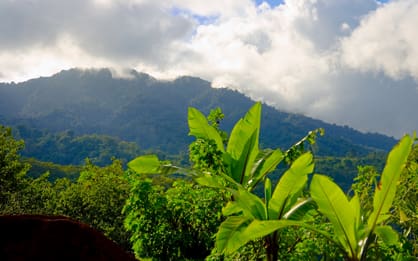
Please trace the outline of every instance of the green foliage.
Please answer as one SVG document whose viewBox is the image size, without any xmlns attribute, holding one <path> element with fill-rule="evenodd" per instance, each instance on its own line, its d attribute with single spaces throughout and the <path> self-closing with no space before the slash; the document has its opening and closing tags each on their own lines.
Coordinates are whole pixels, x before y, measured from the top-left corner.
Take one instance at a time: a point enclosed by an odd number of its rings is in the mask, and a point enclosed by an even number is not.
<svg viewBox="0 0 418 261">
<path fill-rule="evenodd" d="M 45 214 L 50 215 L 55 212 L 57 197 L 57 191 L 54 184 L 48 180 L 49 174 L 47 173 L 35 179 L 31 178 L 27 178 L 22 181 L 24 185 L 17 191 L 11 193 L 7 204 L 2 207 L 0 212 L 3 214 Z"/>
<path fill-rule="evenodd" d="M 95 134 L 77 135 L 71 131 L 65 131 L 56 133 L 45 131 L 40 131 L 36 129 L 23 126 L 18 126 L 15 130 L 16 134 L 25 140 L 26 147 L 22 152 L 22 156 L 27 157 L 33 157 L 45 162 L 52 162 L 56 164 L 69 165 L 82 165 L 87 157 L 95 164 L 101 166 L 112 164 L 111 158 L 115 158 L 122 159 L 126 162 L 140 153 L 138 145 L 132 142 L 127 142 L 115 137 Z M 54 172 L 50 174 L 54 177 Z"/>
<path fill-rule="evenodd" d="M 418 145 L 415 145 L 411 153 L 403 173 L 400 178 L 399 184 L 396 196 L 394 200 L 394 211 L 390 221 L 398 225 L 401 230 L 401 240 L 403 243 L 403 248 L 407 255 L 418 257 L 418 179 Z"/>
<path fill-rule="evenodd" d="M 22 140 L 16 141 L 12 135 L 11 128 L 5 127 L 0 124 L 0 210 L 2 206 L 7 204 L 8 198 L 10 194 L 20 190 L 22 185 L 23 179 L 30 165 L 25 164 L 20 161 L 20 157 L 19 152 L 24 148 L 24 143 Z"/>
<path fill-rule="evenodd" d="M 62 165 L 50 162 L 46 162 L 40 161 L 34 158 L 26 158 L 21 161 L 30 165 L 31 166 L 27 173 L 27 176 L 30 177 L 36 178 L 41 176 L 47 172 L 50 173 L 48 177 L 49 181 L 53 182 L 58 179 L 63 178 L 67 178 L 72 181 L 76 181 L 82 169 L 82 166 L 70 165 Z"/>
<path fill-rule="evenodd" d="M 131 194 L 124 209 L 126 215 L 125 224 L 126 229 L 132 232 L 131 240 L 134 252 L 140 258 L 151 258 L 161 260 L 202 259 L 209 254 L 214 244 L 213 236 L 222 220 L 220 212 L 223 204 L 225 195 L 209 188 L 202 188 L 185 181 L 177 181 L 167 190 L 160 186 L 154 185 L 150 179 L 134 179 L 132 186 Z"/>
<path fill-rule="evenodd" d="M 60 192 L 56 208 L 54 213 L 68 216 L 86 223 L 101 231 L 106 235 L 118 243 L 127 250 L 130 249 L 129 239 L 130 235 L 123 228 L 123 223 L 124 217 L 121 213 L 129 194 L 130 186 L 128 182 L 124 177 L 124 172 L 121 161 L 115 160 L 111 165 L 103 167 L 98 167 L 87 161 L 85 166 L 76 183 L 71 183 L 63 184 L 64 186 Z"/>
<path fill-rule="evenodd" d="M 362 205 L 364 215 L 369 216 L 373 208 L 373 192 L 372 188 L 375 188 L 379 185 L 377 180 L 380 175 L 377 171 L 374 166 L 358 166 L 358 175 L 354 178 L 353 183 L 351 187 L 353 192 L 358 196 L 361 207 Z"/>
<path fill-rule="evenodd" d="M 208 188 L 203 188 L 184 181 L 175 182 L 172 189 L 167 190 L 166 194 L 168 206 L 176 220 L 177 231 L 181 234 L 182 247 L 180 250 L 186 258 L 201 259 L 207 256 L 214 245 L 213 235 L 217 230 L 220 224 L 223 219 L 221 215 L 221 209 L 224 204 L 226 195 L 216 190 Z"/>
<path fill-rule="evenodd" d="M 418 148 L 415 144 L 410 154 L 404 170 L 399 179 L 396 194 L 393 203 L 390 216 L 387 223 L 394 225 L 400 233 L 392 238 L 399 237 L 401 244 L 395 247 L 392 245 L 388 246 L 384 246 L 382 241 L 380 246 L 372 249 L 374 255 L 385 256 L 392 255 L 393 251 L 404 257 L 402 258 L 417 256 L 418 254 L 417 234 L 418 214 L 417 210 L 418 200 L 418 170 L 417 166 L 418 158 Z M 379 186 L 378 179 L 380 175 L 373 166 L 366 166 L 364 167 L 359 167 L 359 174 L 354 180 L 352 187 L 353 191 L 359 196 L 366 217 L 371 212 L 373 204 L 373 191 L 372 189 Z"/>
<path fill-rule="evenodd" d="M 193 164 L 193 168 L 199 171 L 204 172 L 208 172 L 219 175 L 225 172 L 224 163 L 222 158 L 223 156 L 223 145 L 221 147 L 221 151 L 219 148 L 220 145 L 213 139 L 209 139 L 209 135 L 195 135 L 196 140 L 190 144 L 189 149 L 189 161 Z M 194 135 L 192 131 L 192 126 L 197 123 L 190 114 L 192 112 L 197 115 L 200 115 L 200 121 L 204 126 L 211 125 L 207 128 L 213 127 L 219 135 L 213 134 L 215 139 L 221 138 L 223 144 L 227 143 L 228 139 L 228 134 L 224 131 L 219 128 L 220 121 L 225 117 L 220 108 L 213 109 L 210 113 L 207 118 L 207 122 L 201 119 L 201 113 L 197 110 L 190 108 L 189 111 L 189 124 L 193 124 L 190 127 L 190 134 Z"/>
<path fill-rule="evenodd" d="M 312 229 L 302 227 L 288 227 L 280 230 L 280 232 L 278 260 L 289 260 L 293 261 L 304 260 L 342 260 L 343 256 L 340 251 L 340 249 L 333 244 L 329 244 L 328 238 L 320 234 L 313 232 Z M 317 215 L 311 224 L 315 229 L 324 231 L 331 232 L 329 225 L 326 220 Z M 309 220 L 303 220 L 307 222 Z"/>
<path fill-rule="evenodd" d="M 192 143 L 189 148 L 189 159 L 193 164 L 193 168 L 202 172 L 208 172 L 219 175 L 225 171 L 224 168 L 222 157 L 223 156 L 222 152 L 218 150 L 216 145 L 213 140 L 203 139 L 198 139 Z"/>
<path fill-rule="evenodd" d="M 170 252 L 172 245 L 169 241 L 175 240 L 171 234 L 166 231 L 170 223 L 169 220 L 170 216 L 166 207 L 167 201 L 165 197 L 163 196 L 159 187 L 153 186 L 151 181 L 147 180 L 139 180 L 132 184 L 131 194 L 123 210 L 123 212 L 126 216 L 124 223 L 125 228 L 132 233 L 130 240 L 132 244 L 132 248 L 137 257 L 150 257 L 155 256 L 162 259 L 167 258 Z"/>
<path fill-rule="evenodd" d="M 192 135 L 198 138 L 206 139 L 215 141 L 218 150 L 224 151 L 223 145 L 223 141 L 217 129 L 213 126 L 209 124 L 206 118 L 201 112 L 194 108 L 189 108 L 188 113 L 188 117 L 189 131 L 190 129 L 189 135 Z"/>
<path fill-rule="evenodd" d="M 409 136 L 405 136 L 400 142 L 390 153 L 385 167 L 380 180 L 375 189 L 373 200 L 373 207 L 370 215 L 366 216 L 362 212 L 359 198 L 357 194 L 351 199 L 347 198 L 339 187 L 327 177 L 322 175 L 314 175 L 311 185 L 311 196 L 318 205 L 318 210 L 330 220 L 335 234 L 334 242 L 338 244 L 344 252 L 347 258 L 351 260 L 366 260 L 369 247 L 377 235 L 386 244 L 391 245 L 396 241 L 396 232 L 389 226 L 385 226 L 384 223 L 390 216 L 389 211 L 392 205 L 394 199 L 398 181 L 405 164 L 413 143 L 413 139 Z"/>
<path fill-rule="evenodd" d="M 325 132 L 323 128 L 319 128 L 308 132 L 308 134 L 287 150 L 285 154 L 285 159 L 287 164 L 289 165 L 300 156 L 305 152 L 305 144 L 307 143 L 311 146 L 315 144 L 316 142 L 317 135 L 324 136 Z"/>
<path fill-rule="evenodd" d="M 217 130 L 221 137 L 224 144 L 226 144 L 228 140 L 228 135 L 226 131 L 221 130 L 219 126 L 221 121 L 223 120 L 225 116 L 220 107 L 218 107 L 216 108 L 211 110 L 208 116 L 207 117 L 208 121 L 210 124 L 212 126 Z"/>
<path fill-rule="evenodd" d="M 371 153 L 365 156 L 357 157 L 348 156 L 342 157 L 337 157 L 325 156 L 327 157 L 316 156 L 315 159 L 316 173 L 325 173 L 329 176 L 346 192 L 350 191 L 353 180 L 356 176 L 363 171 L 358 170 L 358 166 L 373 166 L 377 172 L 381 172 L 383 169 L 387 155 L 387 153 L 381 152 L 377 152 L 375 153 Z"/>
</svg>

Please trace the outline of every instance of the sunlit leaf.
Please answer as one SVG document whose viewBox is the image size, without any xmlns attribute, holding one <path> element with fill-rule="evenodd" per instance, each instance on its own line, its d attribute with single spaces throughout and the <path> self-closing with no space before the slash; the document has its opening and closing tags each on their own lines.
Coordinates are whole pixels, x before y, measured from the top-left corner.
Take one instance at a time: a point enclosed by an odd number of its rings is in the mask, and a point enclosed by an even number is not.
<svg viewBox="0 0 418 261">
<path fill-rule="evenodd" d="M 269 173 L 275 170 L 278 164 L 283 160 L 284 156 L 284 155 L 280 149 L 275 149 L 277 150 L 266 152 L 268 153 L 259 153 L 263 155 L 257 160 L 258 161 L 254 164 L 250 179 L 248 182 L 248 186 L 250 190 L 256 186 L 259 182 L 262 179 Z"/>
<path fill-rule="evenodd" d="M 231 254 L 233 253 L 250 241 L 266 236 L 277 230 L 285 227 L 302 225 L 302 223 L 297 221 L 283 220 L 266 220 L 268 221 L 253 220 L 251 221 L 242 217 L 233 216 L 228 218 L 222 223 L 217 236 L 216 243 L 216 247 L 219 252 L 225 251 L 226 254 Z"/>
<path fill-rule="evenodd" d="M 216 235 L 216 241 L 215 246 L 218 252 L 222 253 L 226 252 L 227 253 L 232 253 L 238 249 L 247 242 L 245 240 L 242 236 L 243 232 L 251 221 L 247 218 L 242 216 L 231 216 L 226 219 L 220 226 L 218 231 Z"/>
<path fill-rule="evenodd" d="M 197 183 L 203 186 L 207 186 L 208 187 L 224 189 L 225 187 L 225 180 L 220 177 L 221 176 L 208 174 L 204 174 L 194 179 Z"/>
<path fill-rule="evenodd" d="M 161 162 L 156 155 L 145 155 L 136 158 L 128 163 L 128 167 L 134 171 L 139 174 L 157 174 L 170 175 L 175 173 L 189 175 L 191 176 L 196 175 L 195 171 L 191 169 L 174 166 L 169 163 Z"/>
<path fill-rule="evenodd" d="M 356 231 L 359 230 L 360 227 L 362 223 L 361 218 L 361 212 L 360 201 L 358 195 L 354 195 L 349 202 L 351 209 L 352 210 L 355 222 L 355 226 L 354 226 Z"/>
<path fill-rule="evenodd" d="M 251 166 L 252 156 L 258 149 L 254 147 L 255 142 L 256 138 L 256 132 L 257 131 L 253 130 L 252 134 L 247 140 L 243 140 L 236 146 L 240 146 L 240 153 L 237 159 L 233 156 L 231 157 L 232 161 L 231 162 L 231 177 L 236 181 L 241 184 L 245 185 L 248 179 L 246 176 L 246 171 L 249 166 Z M 235 155 L 236 156 L 239 154 Z"/>
<path fill-rule="evenodd" d="M 384 221 L 388 218 L 388 213 L 392 205 L 393 200 L 395 196 L 398 181 L 401 173 L 404 167 L 412 147 L 415 137 L 413 138 L 406 134 L 401 140 L 391 151 L 388 156 L 387 162 L 384 169 L 379 182 L 379 186 L 376 187 L 373 200 L 373 211 L 368 220 L 368 226 L 371 232 L 374 228 L 374 227 Z"/>
<path fill-rule="evenodd" d="M 156 174 L 160 172 L 160 165 L 161 165 L 160 161 L 156 155 L 145 155 L 136 158 L 128 163 L 128 167 L 136 172 L 136 173 L 141 174 Z"/>
<path fill-rule="evenodd" d="M 231 133 L 226 150 L 231 159 L 230 169 L 231 173 L 235 180 L 242 184 L 246 183 L 249 179 L 250 173 L 252 169 L 252 166 L 257 156 L 259 151 L 258 147 L 261 115 L 261 103 L 256 103 L 246 114 L 245 116 L 236 123 Z"/>
<path fill-rule="evenodd" d="M 337 237 L 340 243 L 348 254 L 352 257 L 356 256 L 357 251 L 356 250 L 357 246 L 355 224 L 356 222 L 355 211 L 352 210 L 352 206 L 339 186 L 332 181 L 326 176 L 315 174 L 311 183 L 311 195 L 319 207 L 318 210 L 326 216 L 330 221 Z"/>
<path fill-rule="evenodd" d="M 198 110 L 194 108 L 190 107 L 188 110 L 188 116 L 189 134 L 198 138 L 208 139 L 213 140 L 216 142 L 218 150 L 224 152 L 223 142 L 221 136 L 215 128 L 209 124 L 205 116 Z"/>
<path fill-rule="evenodd" d="M 254 219 L 265 220 L 267 219 L 266 213 L 266 209 L 265 205 L 261 199 L 259 197 L 244 189 L 238 189 L 240 190 L 233 191 L 233 195 L 235 203 L 240 206 L 243 210 L 244 211 L 244 215 L 248 216 Z"/>
<path fill-rule="evenodd" d="M 225 216 L 229 216 L 235 214 L 237 214 L 243 211 L 242 207 L 234 201 L 229 201 L 226 206 L 222 209 L 222 214 Z"/>
<path fill-rule="evenodd" d="M 290 207 L 292 205 L 296 202 L 298 194 L 303 188 L 308 180 L 307 175 L 312 173 L 314 167 L 312 154 L 309 152 L 304 154 L 294 161 L 290 168 L 284 173 L 276 187 L 273 193 L 272 198 L 269 205 L 269 215 L 273 218 L 281 218 Z"/>
<path fill-rule="evenodd" d="M 309 211 L 314 211 L 317 206 L 315 202 L 310 198 L 306 199 L 304 199 L 300 201 L 295 204 L 283 215 L 283 219 L 294 220 L 302 220 L 306 215 Z"/>
</svg>

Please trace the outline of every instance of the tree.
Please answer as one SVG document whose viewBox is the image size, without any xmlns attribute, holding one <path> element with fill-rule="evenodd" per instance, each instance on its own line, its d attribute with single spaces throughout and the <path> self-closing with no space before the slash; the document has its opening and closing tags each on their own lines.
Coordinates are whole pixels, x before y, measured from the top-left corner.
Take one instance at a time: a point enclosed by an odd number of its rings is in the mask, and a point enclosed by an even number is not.
<svg viewBox="0 0 418 261">
<path fill-rule="evenodd" d="M 124 172 L 121 161 L 113 159 L 113 163 L 104 167 L 100 167 L 93 165 L 88 159 L 76 183 L 61 184 L 61 192 L 59 193 L 55 213 L 67 216 L 89 224 L 93 227 L 101 231 L 107 236 L 115 241 L 127 250 L 131 249 L 129 241 L 130 234 L 124 230 L 123 225 L 124 217 L 121 213 L 129 194 L 130 189 L 130 185 L 124 176 Z"/>
<path fill-rule="evenodd" d="M 155 257 L 163 260 L 168 258 L 172 253 L 171 249 L 173 245 L 172 241 L 176 241 L 171 233 L 165 233 L 170 230 L 166 227 L 170 225 L 170 215 L 166 206 L 167 202 L 166 198 L 162 195 L 161 187 L 154 186 L 150 180 L 133 179 L 131 185 L 131 194 L 122 210 L 125 215 L 124 227 L 131 232 L 131 236 L 130 240 L 132 244 L 132 248 L 137 258 L 146 257 Z"/>
<path fill-rule="evenodd" d="M 25 143 L 21 140 L 15 140 L 12 134 L 11 128 L 0 125 L 0 206 L 7 204 L 7 201 L 10 194 L 17 191 L 22 187 L 23 179 L 29 167 L 29 165 L 22 163 L 20 159 L 19 151 L 23 149 Z"/>
<path fill-rule="evenodd" d="M 136 178 L 131 180 L 132 184 L 131 194 L 124 209 L 126 215 L 125 224 L 126 229 L 132 233 L 131 241 L 137 258 L 152 258 L 164 260 L 204 259 L 210 252 L 214 245 L 213 236 L 222 220 L 220 212 L 225 200 L 224 194 L 210 188 L 202 188 L 193 183 L 182 180 L 175 181 L 172 187 L 166 190 L 161 186 L 156 185 L 151 179 Z"/>
<path fill-rule="evenodd" d="M 49 181 L 49 173 L 45 173 L 45 174 L 37 178 L 25 178 L 22 182 L 25 184 L 19 190 L 14 192 L 10 194 L 9 199 L 7 205 L 4 205 L 1 211 L 5 214 L 38 214 L 53 215 L 55 212 L 57 197 L 57 190 L 54 184 Z"/>
</svg>

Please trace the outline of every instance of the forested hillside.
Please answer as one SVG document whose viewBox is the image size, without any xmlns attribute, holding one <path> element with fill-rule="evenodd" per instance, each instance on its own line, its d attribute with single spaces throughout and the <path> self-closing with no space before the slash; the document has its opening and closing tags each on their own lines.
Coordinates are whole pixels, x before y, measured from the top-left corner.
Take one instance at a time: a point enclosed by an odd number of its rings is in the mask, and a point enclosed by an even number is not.
<svg viewBox="0 0 418 261">
<path fill-rule="evenodd" d="M 123 141 L 117 137 L 95 134 L 75 135 L 73 131 L 50 132 L 20 125 L 13 129 L 15 137 L 25 140 L 25 148 L 22 152 L 22 156 L 27 157 L 34 157 L 41 161 L 52 162 L 64 165 L 83 165 L 87 157 L 91 162 L 102 166 L 110 164 L 112 158 L 123 159 L 125 163 L 137 155 L 141 153 L 136 143 Z"/>
<path fill-rule="evenodd" d="M 0 124 L 12 126 L 22 126 L 39 129 L 57 137 L 63 135 L 54 133 L 68 131 L 78 136 L 94 134 L 112 136 L 124 141 L 135 142 L 141 150 L 153 149 L 163 151 L 168 154 L 185 153 L 191 140 L 188 136 L 186 117 L 188 107 L 193 106 L 205 113 L 216 107 L 220 107 L 225 115 L 225 120 L 220 124 L 223 129 L 230 131 L 234 122 L 253 104 L 252 100 L 238 92 L 227 89 L 215 89 L 210 87 L 210 83 L 197 78 L 182 77 L 172 81 L 159 81 L 148 75 L 132 71 L 130 79 L 114 79 L 109 70 L 82 70 L 74 69 L 61 72 L 51 77 L 40 78 L 17 84 L 0 84 Z M 341 127 L 296 114 L 288 113 L 264 105 L 262 116 L 262 129 L 260 143 L 265 147 L 279 146 L 285 148 L 290 146 L 310 130 L 324 127 L 326 135 L 318 141 L 317 155 L 348 156 L 363 156 L 376 150 L 386 151 L 395 144 L 395 139 L 377 134 L 364 134 L 347 127 Z M 40 157 L 39 153 L 29 151 L 33 143 L 23 153 L 29 156 Z M 122 151 L 137 149 L 126 143 L 121 147 Z M 29 141 L 30 135 L 21 132 L 19 137 Z M 104 139 L 110 142 L 109 138 L 97 137 L 93 139 Z"/>
</svg>

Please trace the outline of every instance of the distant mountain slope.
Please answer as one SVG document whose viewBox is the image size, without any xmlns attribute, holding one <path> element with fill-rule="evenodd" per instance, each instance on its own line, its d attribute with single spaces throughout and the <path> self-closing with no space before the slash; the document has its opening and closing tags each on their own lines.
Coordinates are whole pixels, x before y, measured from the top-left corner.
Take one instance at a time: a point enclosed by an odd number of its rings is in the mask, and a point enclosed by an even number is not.
<svg viewBox="0 0 418 261">
<path fill-rule="evenodd" d="M 52 162 L 64 165 L 85 165 L 85 158 L 89 158 L 90 162 L 102 166 L 108 165 L 112 163 L 112 158 L 123 159 L 124 163 L 143 153 L 134 142 L 126 142 L 112 136 L 92 134 L 87 135 L 75 136 L 72 131 L 67 131 L 52 133 L 19 125 L 13 128 L 13 134 L 16 139 L 23 139 L 25 143 L 25 148 L 20 155 L 27 158 L 34 157 L 39 160 L 47 162 Z"/>
<path fill-rule="evenodd" d="M 187 108 L 192 105 L 207 114 L 211 109 L 220 106 L 225 114 L 225 119 L 221 127 L 229 131 L 233 125 L 250 107 L 255 102 L 242 94 L 228 89 L 212 89 L 209 82 L 194 77 L 182 77 L 172 81 L 159 81 L 148 75 L 132 71 L 132 79 L 114 79 L 108 69 L 96 70 L 73 70 L 63 71 L 51 77 L 40 78 L 17 84 L 0 84 L 0 124 L 15 125 L 26 125 L 33 128 L 45 129 L 54 132 L 72 130 L 76 135 L 93 134 L 100 134 L 116 136 L 123 140 L 136 142 L 141 149 L 158 149 L 172 154 L 185 151 L 191 138 L 187 136 Z M 326 135 L 319 139 L 317 154 L 338 156 L 351 155 L 363 155 L 376 150 L 388 150 L 396 143 L 395 139 L 379 134 L 364 134 L 348 127 L 341 127 L 300 115 L 285 113 L 264 104 L 262 123 L 261 142 L 264 147 L 280 147 L 285 149 L 305 135 L 310 130 L 321 127 L 325 129 Z"/>
</svg>

